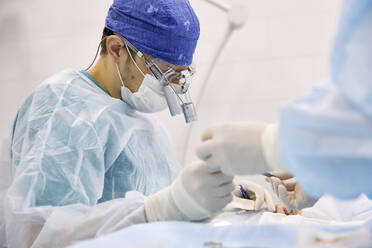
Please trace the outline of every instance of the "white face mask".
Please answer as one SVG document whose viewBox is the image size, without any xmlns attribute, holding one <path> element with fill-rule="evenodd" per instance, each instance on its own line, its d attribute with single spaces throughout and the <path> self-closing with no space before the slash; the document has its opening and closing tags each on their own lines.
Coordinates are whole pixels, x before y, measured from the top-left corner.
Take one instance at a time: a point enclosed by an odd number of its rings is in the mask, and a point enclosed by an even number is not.
<svg viewBox="0 0 372 248">
<path fill-rule="evenodd" d="M 163 110 L 168 107 L 166 100 L 163 90 L 163 87 L 157 79 L 153 76 L 149 74 L 144 75 L 144 78 L 140 87 L 137 92 L 133 93 L 125 86 L 121 76 L 119 68 L 117 64 L 116 65 L 117 71 L 122 84 L 121 91 L 121 96 L 122 100 L 128 104 L 136 110 L 140 112 L 149 113 L 153 113 L 158 112 Z"/>
</svg>

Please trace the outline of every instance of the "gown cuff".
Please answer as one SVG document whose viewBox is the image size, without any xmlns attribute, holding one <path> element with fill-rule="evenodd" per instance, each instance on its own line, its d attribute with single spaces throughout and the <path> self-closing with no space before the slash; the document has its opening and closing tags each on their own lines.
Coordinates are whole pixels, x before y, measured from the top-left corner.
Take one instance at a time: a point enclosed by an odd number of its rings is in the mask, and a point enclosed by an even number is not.
<svg viewBox="0 0 372 248">
<path fill-rule="evenodd" d="M 166 187 L 155 194 L 149 196 L 145 198 L 145 210 L 147 222 L 166 221 L 176 221 L 189 220 L 179 209 L 176 205 L 172 196 L 170 187 Z"/>
<path fill-rule="evenodd" d="M 284 164 L 283 159 L 280 152 L 279 137 L 278 131 L 279 129 L 279 124 L 277 123 L 273 123 L 275 124 L 270 124 L 266 127 L 262 136 L 262 145 L 264 157 L 267 164 L 270 167 L 271 171 L 286 172 L 288 172 L 288 167 Z"/>
</svg>

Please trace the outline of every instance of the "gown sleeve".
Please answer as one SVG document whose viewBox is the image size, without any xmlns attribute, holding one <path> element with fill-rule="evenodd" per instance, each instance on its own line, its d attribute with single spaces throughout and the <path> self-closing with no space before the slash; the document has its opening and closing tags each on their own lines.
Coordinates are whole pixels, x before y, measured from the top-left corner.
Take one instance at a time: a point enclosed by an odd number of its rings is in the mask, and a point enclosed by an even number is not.
<svg viewBox="0 0 372 248">
<path fill-rule="evenodd" d="M 18 113 L 13 135 L 11 152 L 13 181 L 4 198 L 4 213 L 7 235 L 7 243 L 10 248 L 35 247 L 64 247 L 80 240 L 91 238 L 126 227 L 133 224 L 146 222 L 144 206 L 144 195 L 138 192 L 128 192 L 125 198 L 118 199 L 97 204 L 98 199 L 102 196 L 105 170 L 104 157 L 104 146 L 101 142 L 93 125 L 81 118 L 84 114 L 84 106 L 63 105 L 63 100 L 36 96 L 41 92 L 36 91 L 26 102 Z M 52 94 L 43 94 L 44 97 Z"/>
<path fill-rule="evenodd" d="M 325 83 L 315 87 L 309 96 L 289 104 L 282 110 L 280 119 L 279 140 L 283 159 L 288 168 L 298 179 L 307 192 L 317 198 L 326 193 L 343 198 L 355 198 L 363 192 L 372 198 L 372 119 L 361 112 L 347 99 L 343 95 L 333 83 Z"/>
<path fill-rule="evenodd" d="M 318 197 L 326 192 L 342 198 L 353 198 L 364 192 L 372 198 L 372 50 L 372 0 L 363 0 L 359 1 L 345 0 L 331 58 L 331 81 L 315 87 L 309 95 L 287 105 L 281 112 L 279 137 L 281 149 L 285 164 L 297 177 L 299 181 L 310 194 Z"/>
</svg>

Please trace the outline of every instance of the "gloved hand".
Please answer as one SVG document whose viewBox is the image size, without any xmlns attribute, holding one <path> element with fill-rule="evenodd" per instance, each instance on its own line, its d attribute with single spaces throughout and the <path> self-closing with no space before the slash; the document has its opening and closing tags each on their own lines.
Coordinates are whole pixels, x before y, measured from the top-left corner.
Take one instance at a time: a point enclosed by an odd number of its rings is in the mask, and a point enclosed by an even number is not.
<svg viewBox="0 0 372 248">
<path fill-rule="evenodd" d="M 227 205 L 232 199 L 231 192 L 235 189 L 232 182 L 233 177 L 225 175 L 218 170 L 209 168 L 205 162 L 201 161 L 197 161 L 189 166 L 184 167 L 171 186 L 165 188 L 153 195 L 145 198 L 145 209 L 147 220 L 150 222 L 156 221 L 179 220 L 199 220 L 204 219 L 219 211 Z"/>
<path fill-rule="evenodd" d="M 235 180 L 234 182 L 235 186 L 235 190 L 233 192 L 233 198 L 232 202 L 227 205 L 226 208 L 235 208 L 247 210 L 260 210 L 265 202 L 266 206 L 269 211 L 274 212 L 276 209 L 273 199 L 269 192 L 260 185 L 246 180 Z M 244 198 L 240 186 L 242 186 L 243 190 L 248 194 L 249 199 Z"/>
<path fill-rule="evenodd" d="M 215 125 L 206 130 L 202 136 L 203 143 L 197 148 L 197 154 L 199 158 L 207 162 L 208 166 L 215 168 L 220 168 L 223 173 L 230 175 L 255 174 L 263 173 L 269 169 L 264 157 L 261 142 L 261 138 L 267 124 L 259 123 L 227 123 L 225 124 Z"/>
<path fill-rule="evenodd" d="M 317 200 L 316 198 L 313 198 L 306 193 L 298 183 L 295 177 L 294 177 L 289 173 L 278 173 L 272 172 L 270 177 L 266 177 L 266 181 L 270 183 L 273 191 L 282 202 L 289 208 L 301 209 L 306 207 L 310 207 L 314 205 Z"/>
<path fill-rule="evenodd" d="M 203 143 L 197 148 L 197 154 L 199 158 L 207 162 L 208 166 L 215 168 L 221 168 L 222 172 L 228 175 L 258 174 L 272 170 L 277 170 L 286 171 L 287 169 L 282 160 L 279 152 L 278 131 L 278 124 L 272 124 L 268 125 L 263 123 L 253 122 L 248 122 L 244 123 L 229 123 L 212 126 L 202 135 L 202 139 Z"/>
</svg>

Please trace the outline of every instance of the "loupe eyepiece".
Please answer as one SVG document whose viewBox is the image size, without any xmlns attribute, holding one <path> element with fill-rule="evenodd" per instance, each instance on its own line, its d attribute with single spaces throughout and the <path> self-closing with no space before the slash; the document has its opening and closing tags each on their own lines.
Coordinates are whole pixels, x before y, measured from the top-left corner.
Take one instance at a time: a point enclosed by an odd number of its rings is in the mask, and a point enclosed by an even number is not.
<svg viewBox="0 0 372 248">
<path fill-rule="evenodd" d="M 191 102 L 186 103 L 182 104 L 182 108 L 184 115 L 184 116 L 186 123 L 188 123 L 192 122 L 197 121 L 197 114 L 193 103 Z"/>
<path fill-rule="evenodd" d="M 181 114 L 182 109 L 181 108 L 178 97 L 177 96 L 171 86 L 169 84 L 164 86 L 164 92 L 165 96 L 168 106 L 171 116 L 175 116 L 176 115 Z"/>
</svg>

